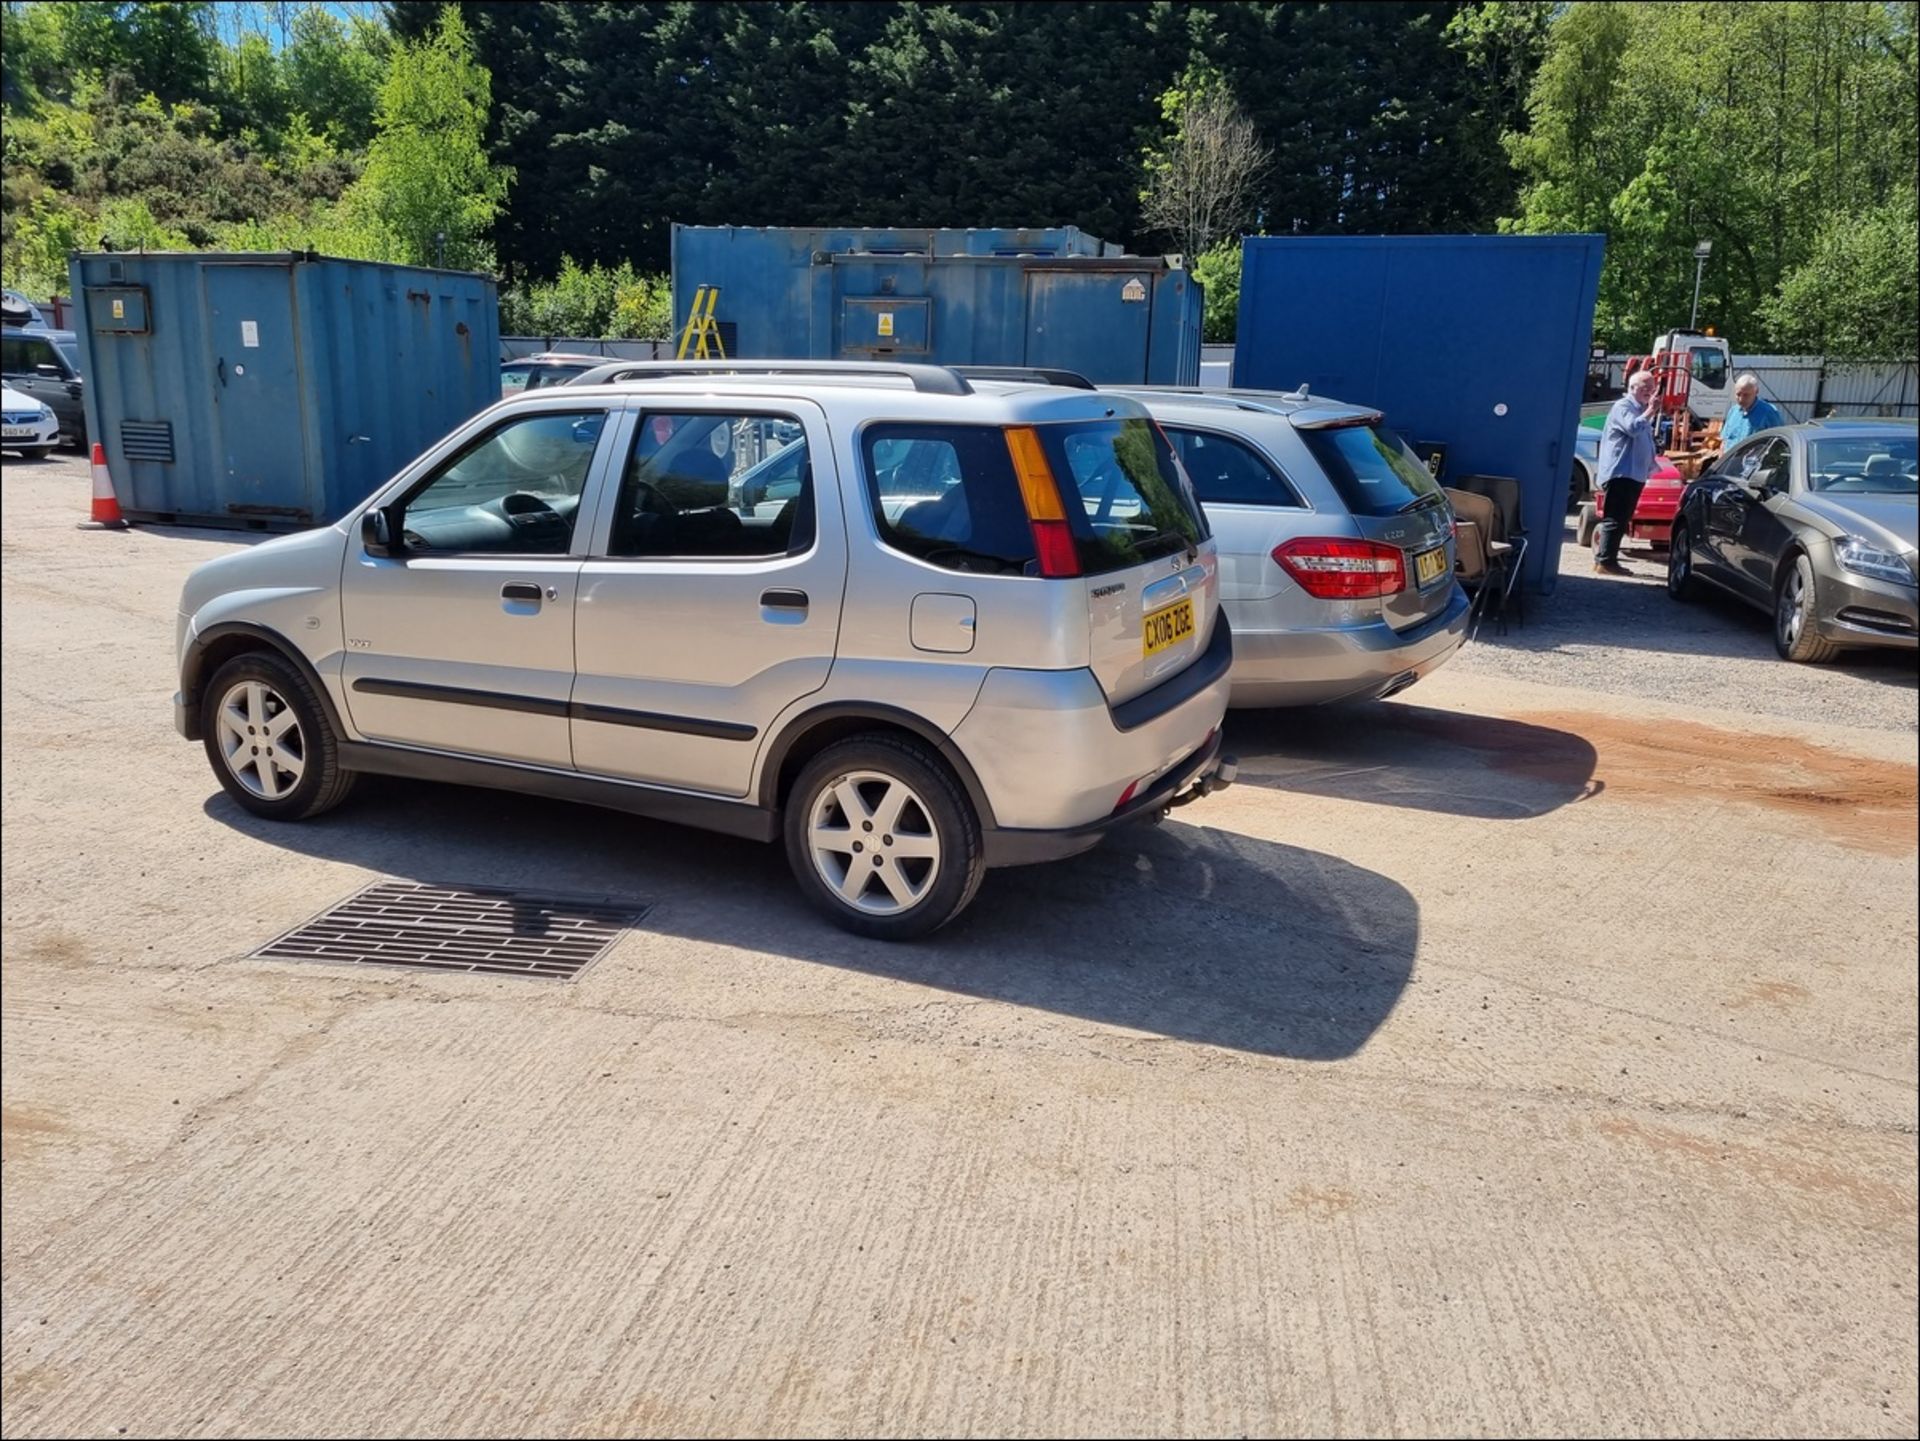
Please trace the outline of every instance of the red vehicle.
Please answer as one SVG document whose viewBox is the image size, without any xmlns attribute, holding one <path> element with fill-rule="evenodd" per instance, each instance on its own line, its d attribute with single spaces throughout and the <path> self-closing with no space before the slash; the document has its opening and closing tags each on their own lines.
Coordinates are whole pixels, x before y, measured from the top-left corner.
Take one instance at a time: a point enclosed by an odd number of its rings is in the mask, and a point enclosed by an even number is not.
<svg viewBox="0 0 1920 1441">
<path fill-rule="evenodd" d="M 1682 494 L 1688 482 L 1668 457 L 1656 454 L 1655 467 L 1640 496 L 1624 541 L 1644 542 L 1655 550 L 1663 551 L 1667 548 L 1673 520 L 1677 512 Z M 1576 525 L 1577 543 L 1592 547 L 1604 496 L 1603 489 L 1598 496 L 1581 504 Z"/>
</svg>

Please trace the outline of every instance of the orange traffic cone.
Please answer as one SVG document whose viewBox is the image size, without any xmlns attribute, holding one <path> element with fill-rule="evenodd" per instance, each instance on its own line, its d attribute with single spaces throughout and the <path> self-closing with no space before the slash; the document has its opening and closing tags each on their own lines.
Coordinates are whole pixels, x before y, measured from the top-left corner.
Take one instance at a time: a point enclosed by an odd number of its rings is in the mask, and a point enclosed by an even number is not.
<svg viewBox="0 0 1920 1441">
<path fill-rule="evenodd" d="M 92 504 L 90 521 L 81 523 L 80 528 L 127 528 L 127 523 L 122 514 L 114 492 L 103 443 L 94 442 L 91 454 L 92 488 Z"/>
</svg>

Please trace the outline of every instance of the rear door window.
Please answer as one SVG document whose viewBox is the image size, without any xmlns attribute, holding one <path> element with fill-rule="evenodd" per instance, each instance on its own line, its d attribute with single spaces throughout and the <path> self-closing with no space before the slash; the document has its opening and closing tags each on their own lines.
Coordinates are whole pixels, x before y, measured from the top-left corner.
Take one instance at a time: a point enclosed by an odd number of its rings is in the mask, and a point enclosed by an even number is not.
<svg viewBox="0 0 1920 1441">
<path fill-rule="evenodd" d="M 1201 503 L 1265 506 L 1302 507 L 1301 499 L 1276 469 L 1245 443 L 1216 433 L 1171 427 L 1166 431 Z"/>
<path fill-rule="evenodd" d="M 815 520 L 812 468 L 805 439 L 781 441 L 799 428 L 791 415 L 650 411 L 639 419 L 616 506 L 608 554 L 618 557 L 709 559 L 764 558 L 804 552 L 814 544 Z"/>
<path fill-rule="evenodd" d="M 1441 489 L 1420 460 L 1392 429 L 1378 423 L 1298 430 L 1298 434 L 1353 515 L 1379 517 L 1411 510 L 1441 497 Z"/>
<path fill-rule="evenodd" d="M 862 443 L 868 487 L 880 536 L 889 546 L 951 571 L 1024 575 L 1036 561 L 1034 542 L 1003 430 L 993 426 L 876 424 L 865 429 Z"/>
</svg>

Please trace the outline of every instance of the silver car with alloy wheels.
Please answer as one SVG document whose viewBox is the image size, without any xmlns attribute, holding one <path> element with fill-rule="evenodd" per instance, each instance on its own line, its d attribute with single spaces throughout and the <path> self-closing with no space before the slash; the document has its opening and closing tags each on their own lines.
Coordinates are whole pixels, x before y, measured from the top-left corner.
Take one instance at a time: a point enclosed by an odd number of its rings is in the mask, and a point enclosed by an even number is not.
<svg viewBox="0 0 1920 1441">
<path fill-rule="evenodd" d="M 988 867 L 1055 859 L 1089 848 L 1114 826 L 1157 817 L 1233 778 L 1219 747 L 1233 645 L 1220 608 L 1217 552 L 1167 443 L 1138 404 L 1036 384 L 972 384 L 946 368 L 809 362 L 625 363 L 503 401 L 465 423 L 339 523 L 208 562 L 188 578 L 179 606 L 177 728 L 204 744 L 217 779 L 238 804 L 259 815 L 299 820 L 339 803 L 361 773 L 397 774 L 547 794 L 784 844 L 800 888 L 826 915 L 855 932 L 897 940 L 929 933 L 968 905 Z"/>
<path fill-rule="evenodd" d="M 1233 706 L 1274 707 L 1375 699 L 1399 692 L 1444 663 L 1467 637 L 1469 601 L 1454 578 L 1453 517 L 1444 492 L 1379 412 L 1301 393 L 1130 388 L 1119 392 L 1143 403 L 1168 435 L 1206 512 L 1220 551 L 1222 604 L 1234 631 Z"/>
<path fill-rule="evenodd" d="M 1707 582 L 1772 615 L 1776 650 L 1785 659 L 1804 662 L 1830 661 L 1849 649 L 1920 650 L 1920 558 L 1917 554 L 1916 508 L 1920 503 L 1920 429 L 1914 422 L 1892 419 L 1831 419 L 1763 431 L 1741 442 L 1684 492 L 1673 526 L 1668 575 L 1669 595 L 1687 601 Z"/>
</svg>

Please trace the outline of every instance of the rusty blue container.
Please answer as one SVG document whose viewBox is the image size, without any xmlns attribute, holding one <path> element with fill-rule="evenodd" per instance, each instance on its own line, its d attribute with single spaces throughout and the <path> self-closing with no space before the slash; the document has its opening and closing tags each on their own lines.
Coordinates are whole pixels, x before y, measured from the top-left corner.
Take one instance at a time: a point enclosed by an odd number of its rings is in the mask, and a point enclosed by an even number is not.
<svg viewBox="0 0 1920 1441">
<path fill-rule="evenodd" d="M 1261 237 L 1245 241 L 1232 380 L 1237 388 L 1290 390 L 1305 382 L 1317 394 L 1381 409 L 1392 427 L 1423 453 L 1442 456 L 1444 484 L 1474 474 L 1510 476 L 1520 481 L 1525 525 L 1533 540 L 1525 558 L 1526 581 L 1534 590 L 1551 590 L 1556 574 L 1605 238 L 1596 233 L 1537 236 Z"/>
<path fill-rule="evenodd" d="M 931 363 L 1063 367 L 1103 383 L 1197 384 L 1202 323 L 1202 288 L 1184 268 L 1165 257 L 1137 257 L 1070 226 L 1038 229 L 853 229 L 674 226 L 672 240 L 676 332 L 684 331 L 698 287 L 721 287 L 715 315 L 728 354 L 737 358 L 896 359 Z"/>
<path fill-rule="evenodd" d="M 89 434 L 103 445 L 122 511 L 136 521 L 294 530 L 336 520 L 459 422 L 499 398 L 496 282 L 483 275 L 296 254 L 81 253 L 69 261 L 76 330 L 83 352 Z"/>
</svg>

